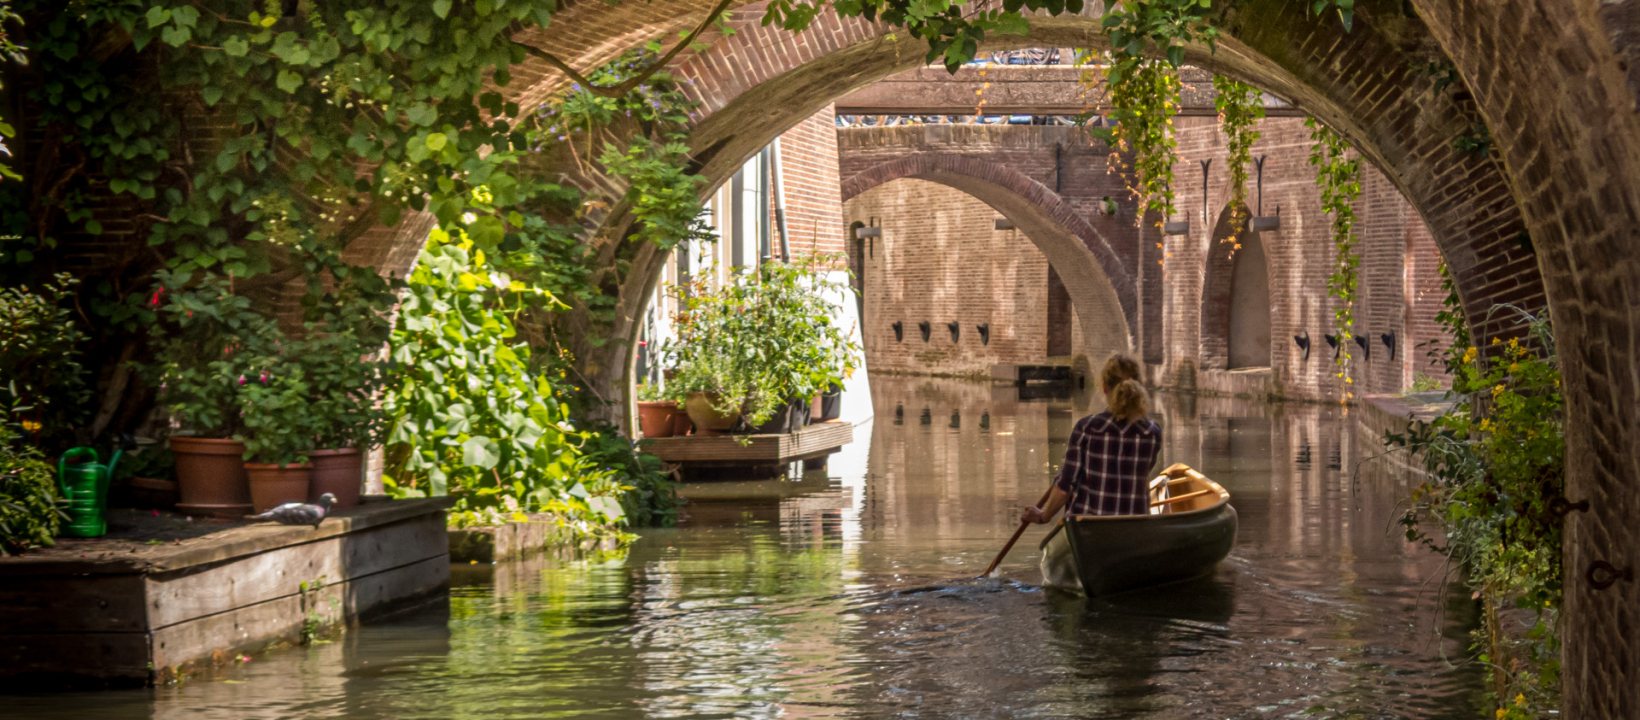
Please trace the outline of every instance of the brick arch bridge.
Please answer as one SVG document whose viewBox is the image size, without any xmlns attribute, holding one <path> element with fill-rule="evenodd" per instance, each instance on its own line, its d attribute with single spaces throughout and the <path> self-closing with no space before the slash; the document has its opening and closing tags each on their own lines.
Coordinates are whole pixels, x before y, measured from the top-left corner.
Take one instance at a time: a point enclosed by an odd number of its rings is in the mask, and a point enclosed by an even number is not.
<svg viewBox="0 0 1640 720">
<path fill-rule="evenodd" d="M 850 153 L 850 149 L 882 140 L 893 148 L 895 140 L 928 132 L 983 141 L 984 136 L 1017 135 L 1022 128 L 971 126 L 940 126 L 925 128 L 864 128 L 840 132 L 841 198 L 845 202 L 873 188 L 898 179 L 913 178 L 928 180 L 953 187 L 981 200 L 1009 219 L 1039 248 L 1070 294 L 1089 347 L 1134 349 L 1138 321 L 1138 294 L 1132 270 L 1135 252 L 1119 253 L 1085 217 L 1086 213 L 1042 181 L 1017 169 L 1026 158 L 1010 157 L 1011 161 L 975 154 L 929 152 L 927 148 L 877 160 Z M 1067 128 L 1033 128 L 1037 130 L 1063 130 Z M 987 147 L 982 141 L 969 149 Z"/>
<path fill-rule="evenodd" d="M 1474 318 L 1487 317 L 1482 310 L 1500 302 L 1542 308 L 1544 296 L 1533 255 L 1523 242 L 1525 226 L 1506 181 L 1504 166 L 1493 157 L 1457 151 L 1452 144 L 1481 123 L 1475 107 L 1465 94 L 1437 91 L 1436 80 L 1406 68 L 1406 55 L 1429 52 L 1427 34 L 1414 18 L 1397 17 L 1380 24 L 1364 11 L 1349 35 L 1306 15 L 1302 7 L 1255 2 L 1220 20 L 1229 31 L 1214 54 L 1196 53 L 1191 61 L 1248 79 L 1279 94 L 1345 132 L 1417 208 L 1433 232 L 1458 281 L 1459 293 Z M 892 73 L 920 65 L 922 50 L 908 39 L 871 24 L 822 16 L 808 32 L 797 36 L 751 23 L 673 68 L 699 104 L 691 142 L 709 186 L 717 186 L 768 141 L 840 96 Z M 631 270 L 618 287 L 616 328 L 600 328 L 596 336 L 627 340 L 584 349 L 585 374 L 600 384 L 605 398 L 627 395 L 637 323 L 665 260 L 657 249 L 620 244 L 631 224 L 631 214 L 619 203 L 592 229 L 592 241 L 612 262 L 624 261 Z M 1035 19 L 1027 38 L 1009 38 L 1005 46 L 1098 46 L 1096 9 L 1083 16 Z M 1501 320 L 1475 328 L 1482 340 L 1507 331 Z M 544 75 L 522 95 L 532 97 L 555 84 L 557 79 Z M 654 3 L 655 13 L 670 4 Z"/>
<path fill-rule="evenodd" d="M 1550 309 L 1559 336 L 1567 401 L 1567 494 L 1592 506 L 1568 516 L 1566 540 L 1565 709 L 1570 717 L 1640 717 L 1640 579 L 1594 582 L 1585 572 L 1605 565 L 1640 575 L 1640 455 L 1631 451 L 1640 441 L 1640 262 L 1635 252 L 1640 213 L 1640 114 L 1640 0 L 1415 0 L 1358 4 L 1353 32 L 1309 16 L 1306 3 L 1251 0 L 1215 10 L 1222 33 L 1216 53 L 1192 52 L 1191 61 L 1257 83 L 1341 130 L 1412 202 L 1437 238 L 1471 318 L 1500 301 Z M 801 37 L 752 25 L 677 66 L 702 105 L 692 139 L 703 169 L 715 183 L 777 134 L 846 92 L 920 62 L 922 47 L 872 24 L 822 17 Z M 555 16 L 552 28 L 535 30 L 520 39 L 558 50 L 579 67 L 592 67 L 639 43 L 663 38 L 702 15 L 709 0 L 660 0 L 612 7 L 576 1 Z M 664 260 L 653 249 L 618 250 L 631 214 L 616 206 L 593 233 L 593 243 L 630 264 L 632 275 L 616 289 L 620 321 L 600 333 L 618 339 L 585 359 L 592 378 L 617 397 L 626 394 L 637 317 Z M 1096 6 L 1080 17 L 1035 19 L 1025 38 L 1008 38 L 1005 46 L 1099 46 Z M 531 81 L 519 97 L 535 100 L 566 83 L 543 66 L 514 73 Z M 1479 127 L 1490 128 L 1491 153 L 1471 153 L 1456 146 Z M 1450 62 L 1461 82 L 1447 87 L 1419 66 Z M 1509 331 L 1483 322 L 1474 330 L 1482 341 Z"/>
</svg>

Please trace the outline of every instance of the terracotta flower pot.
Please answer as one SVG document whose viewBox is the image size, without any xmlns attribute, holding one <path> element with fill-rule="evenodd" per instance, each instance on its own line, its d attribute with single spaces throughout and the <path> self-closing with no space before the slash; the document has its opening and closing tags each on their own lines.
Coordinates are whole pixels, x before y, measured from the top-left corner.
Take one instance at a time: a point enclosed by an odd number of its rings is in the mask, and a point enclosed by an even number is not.
<svg viewBox="0 0 1640 720">
<path fill-rule="evenodd" d="M 295 464 L 285 465 L 257 463 L 244 463 L 244 469 L 249 480 L 253 512 L 260 513 L 286 502 L 307 502 L 311 483 L 312 466 L 308 464 Z"/>
<path fill-rule="evenodd" d="M 685 406 L 688 415 L 698 432 L 706 434 L 721 434 L 733 428 L 740 418 L 741 414 L 738 408 L 727 413 L 719 412 L 713 405 L 712 399 L 706 392 L 692 392 L 688 397 Z"/>
<path fill-rule="evenodd" d="M 639 415 L 641 433 L 644 438 L 657 438 L 668 437 L 674 434 L 671 417 L 676 404 L 668 401 L 641 401 L 637 403 Z"/>
<path fill-rule="evenodd" d="M 179 497 L 176 509 L 187 514 L 239 517 L 251 511 L 252 503 L 243 461 L 244 444 L 236 440 L 211 438 L 172 436 L 169 441 L 175 460 Z"/>
<path fill-rule="evenodd" d="M 353 447 L 344 449 L 317 450 L 309 453 L 310 463 L 312 470 L 308 502 L 316 502 L 319 496 L 328 492 L 335 497 L 334 509 L 344 509 L 358 505 L 363 479 L 363 454 Z"/>
<path fill-rule="evenodd" d="M 688 436 L 693 428 L 693 424 L 687 412 L 681 404 L 673 403 L 670 412 L 670 417 L 672 436 Z"/>
</svg>

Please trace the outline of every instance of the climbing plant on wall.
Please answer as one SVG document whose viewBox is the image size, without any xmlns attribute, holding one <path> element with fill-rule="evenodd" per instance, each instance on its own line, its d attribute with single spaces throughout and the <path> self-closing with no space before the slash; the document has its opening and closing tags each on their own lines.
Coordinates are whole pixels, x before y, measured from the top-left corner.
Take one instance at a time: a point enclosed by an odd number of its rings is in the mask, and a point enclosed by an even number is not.
<svg viewBox="0 0 1640 720">
<path fill-rule="evenodd" d="M 11 0 L 0 0 L 0 61 L 15 63 L 26 60 L 22 52 L 23 48 L 19 47 L 8 32 L 8 26 L 14 25 L 18 22 L 18 18 L 11 8 Z M 8 161 L 12 154 L 5 141 L 15 135 L 15 129 L 0 116 L 0 181 L 21 179 L 11 168 Z M 4 90 L 3 74 L 0 74 L 0 91 Z"/>
<path fill-rule="evenodd" d="M 1328 294 L 1339 302 L 1334 312 L 1335 335 L 1338 346 L 1337 360 L 1337 376 L 1342 382 L 1341 402 L 1347 402 L 1354 398 L 1350 347 L 1354 338 L 1354 305 L 1357 298 L 1360 259 L 1355 248 L 1355 216 L 1354 203 L 1361 193 L 1359 158 L 1352 153 L 1347 142 L 1340 135 L 1313 118 L 1308 118 L 1305 125 L 1311 129 L 1312 147 L 1308 162 L 1316 169 L 1316 184 L 1320 192 L 1322 209 L 1330 217 L 1330 229 L 1335 255 L 1333 270 L 1327 279 Z"/>
<path fill-rule="evenodd" d="M 1232 233 L 1220 240 L 1229 247 L 1230 255 L 1241 248 L 1240 236 L 1247 223 L 1247 186 L 1252 147 L 1261 136 L 1255 125 L 1266 116 L 1261 92 L 1251 85 L 1220 75 L 1215 75 L 1212 80 L 1215 91 L 1215 107 L 1227 148 L 1227 170 L 1229 178 L 1229 202 Z"/>
<path fill-rule="evenodd" d="M 1516 335 L 1506 340 L 1495 336 L 1485 350 L 1472 344 L 1451 278 L 1441 266 L 1448 295 L 1438 321 L 1447 329 L 1452 344 L 1438 355 L 1452 378 L 1450 409 L 1431 420 L 1410 421 L 1405 432 L 1387 434 L 1388 445 L 1414 450 L 1426 472 L 1403 519 L 1408 538 L 1421 541 L 1463 563 L 1464 579 L 1481 602 L 1482 615 L 1473 646 L 1477 660 L 1488 669 L 1495 718 L 1519 720 L 1549 716 L 1560 700 L 1557 621 L 1563 595 L 1562 542 L 1564 513 L 1575 510 L 1564 498 L 1564 404 L 1554 339 L 1547 317 L 1504 305 L 1491 312 L 1518 319 Z"/>
<path fill-rule="evenodd" d="M 62 260 L 59 243 L 101 234 L 96 209 L 117 206 L 140 242 L 107 245 L 127 255 L 109 259 L 107 276 L 90 279 L 80 302 L 127 349 L 157 331 L 161 309 L 226 288 L 264 315 L 303 295 L 301 277 L 348 278 L 337 265 L 365 229 L 396 225 L 407 213 L 426 212 L 442 227 L 459 228 L 493 268 L 565 302 L 552 305 L 539 294 L 520 294 L 531 311 L 549 315 L 571 305 L 607 315 L 609 302 L 577 223 L 585 210 L 631 201 L 641 230 L 617 241 L 666 243 L 686 239 L 700 210 L 698 183 L 679 135 L 681 96 L 662 74 L 653 48 L 593 74 L 596 82 L 545 108 L 521 107 L 507 98 L 513 66 L 540 51 L 513 39 L 519 27 L 547 25 L 556 4 L 386 0 L 324 2 L 76 0 L 70 4 L 25 0 L 16 6 L 30 31 L 28 65 L 17 87 L 28 94 L 26 129 L 40 138 L 21 170 L 29 182 L 1 186 L 0 273 L 15 283 L 49 271 Z M 537 154 L 574 150 L 567 138 L 578 132 L 598 154 L 585 165 L 625 193 L 616 197 L 586 196 L 551 177 L 519 170 Z M 548 397 L 571 389 L 563 374 L 548 374 Z M 359 283 L 351 288 L 391 297 L 392 285 Z M 585 122 L 553 132 L 555 119 L 578 113 Z M 594 108 L 581 95 L 613 101 Z"/>
</svg>

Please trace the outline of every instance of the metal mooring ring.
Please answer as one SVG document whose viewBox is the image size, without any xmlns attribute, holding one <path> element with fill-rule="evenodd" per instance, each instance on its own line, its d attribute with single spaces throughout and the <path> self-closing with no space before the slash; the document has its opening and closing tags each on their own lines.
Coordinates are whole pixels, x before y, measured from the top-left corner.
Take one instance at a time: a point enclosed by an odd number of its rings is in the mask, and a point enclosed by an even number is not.
<svg viewBox="0 0 1640 720">
<path fill-rule="evenodd" d="M 1588 500 L 1584 500 L 1574 503 L 1569 501 L 1564 497 L 1555 497 L 1549 503 L 1549 507 L 1550 511 L 1559 516 L 1563 517 L 1574 511 L 1586 512 L 1590 509 L 1590 504 Z"/>
<path fill-rule="evenodd" d="M 1633 580 L 1634 573 L 1632 568 L 1620 570 L 1610 563 L 1602 560 L 1592 562 L 1584 575 L 1592 588 L 1598 591 L 1608 589 L 1619 580 Z"/>
</svg>

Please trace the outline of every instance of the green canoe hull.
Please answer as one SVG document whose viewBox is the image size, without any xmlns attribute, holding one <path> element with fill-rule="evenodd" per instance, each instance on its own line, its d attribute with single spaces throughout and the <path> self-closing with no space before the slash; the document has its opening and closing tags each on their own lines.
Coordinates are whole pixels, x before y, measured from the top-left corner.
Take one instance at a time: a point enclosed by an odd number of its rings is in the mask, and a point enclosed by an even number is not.
<svg viewBox="0 0 1640 720">
<path fill-rule="evenodd" d="M 1187 513 L 1069 519 L 1065 528 L 1081 585 L 1089 598 L 1194 578 L 1210 573 L 1229 554 L 1237 532 L 1237 513 L 1227 501 L 1212 507 Z"/>
</svg>

